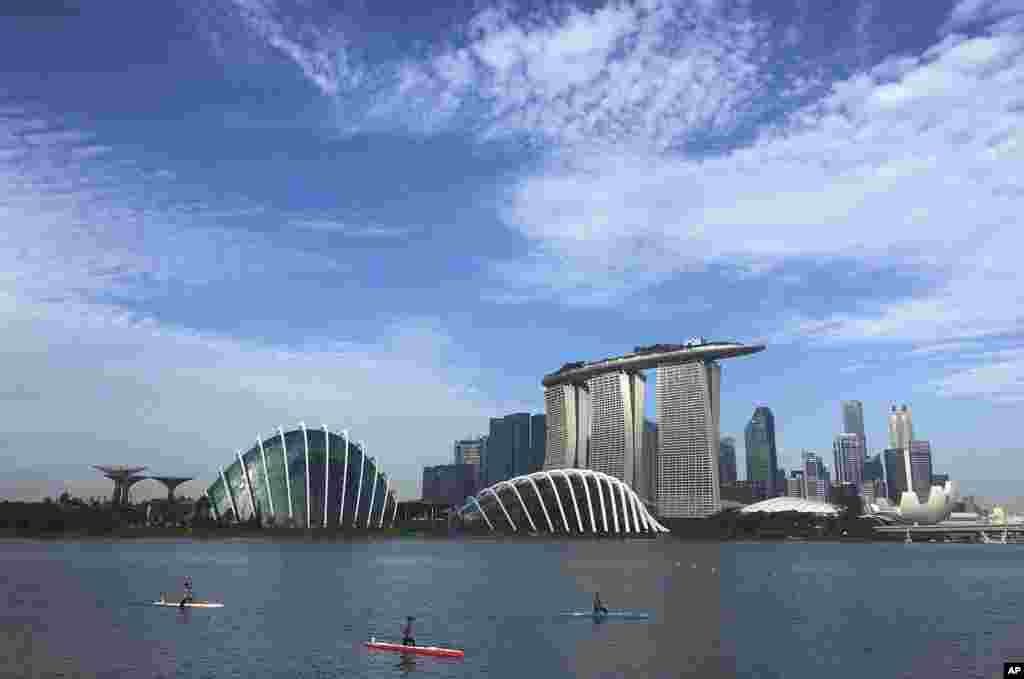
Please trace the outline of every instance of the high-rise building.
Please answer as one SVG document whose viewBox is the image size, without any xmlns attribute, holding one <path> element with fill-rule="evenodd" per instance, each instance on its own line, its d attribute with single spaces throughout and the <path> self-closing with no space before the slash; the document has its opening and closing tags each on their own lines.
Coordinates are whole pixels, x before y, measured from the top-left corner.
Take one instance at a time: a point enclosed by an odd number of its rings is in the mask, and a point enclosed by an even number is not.
<svg viewBox="0 0 1024 679">
<path fill-rule="evenodd" d="M 658 441 L 657 506 L 659 516 L 670 518 L 701 518 L 717 513 L 721 507 L 718 471 L 719 432 L 720 366 L 713 361 L 658 366 L 656 374 Z"/>
<path fill-rule="evenodd" d="M 884 462 L 881 454 L 877 454 L 873 457 L 868 457 L 864 464 L 864 486 L 863 488 L 865 500 L 872 503 L 876 498 L 888 497 L 885 480 Z"/>
<path fill-rule="evenodd" d="M 911 416 L 911 412 L 905 403 L 899 411 L 894 404 L 889 417 L 889 427 L 890 449 L 903 449 L 907 448 L 914 437 Z"/>
<path fill-rule="evenodd" d="M 469 438 L 455 441 L 453 459 L 454 464 L 470 464 L 476 467 L 478 480 L 479 479 L 482 466 L 483 457 L 486 444 L 486 436 L 482 436 L 477 438 Z"/>
<path fill-rule="evenodd" d="M 643 444 L 644 454 L 643 458 L 647 469 L 643 491 L 636 489 L 637 493 L 644 499 L 652 502 L 656 502 L 658 463 L 657 453 L 658 447 L 658 429 L 656 424 L 649 420 L 645 420 L 644 425 Z"/>
<path fill-rule="evenodd" d="M 820 457 L 813 452 L 803 451 L 803 465 L 805 488 L 804 495 L 807 499 L 825 502 L 829 496 L 830 484 L 828 472 Z"/>
<path fill-rule="evenodd" d="M 634 489 L 640 488 L 644 481 L 643 434 L 645 388 L 645 378 L 641 372 L 616 371 L 601 374 L 588 380 L 587 384 L 590 395 L 591 412 L 590 425 L 590 445 L 586 468 L 605 473 L 621 480 Z"/>
<path fill-rule="evenodd" d="M 585 385 L 575 384 L 558 384 L 545 388 L 546 423 L 546 441 L 544 469 L 587 468 L 588 462 L 591 427 L 591 400 L 589 391 Z"/>
<path fill-rule="evenodd" d="M 863 485 L 863 480 L 865 457 L 865 453 L 862 436 L 855 433 L 844 433 L 835 437 L 833 446 L 834 456 L 834 466 L 837 484 L 849 484 L 855 487 L 859 493 Z"/>
<path fill-rule="evenodd" d="M 525 473 L 531 473 L 542 469 L 545 461 L 546 443 L 546 414 L 535 414 L 531 416 L 530 433 L 530 453 L 528 462 Z"/>
<path fill-rule="evenodd" d="M 765 483 L 769 497 L 774 496 L 778 469 L 774 417 L 770 408 L 762 406 L 756 408 L 745 430 L 746 457 L 747 467 L 747 479 L 752 481 Z"/>
<path fill-rule="evenodd" d="M 932 483 L 933 469 L 932 454 L 929 441 L 923 440 L 910 440 L 909 447 L 910 474 L 913 488 L 922 502 L 926 502 L 929 496 Z"/>
<path fill-rule="evenodd" d="M 721 438 L 719 449 L 719 477 L 720 483 L 729 483 L 737 480 L 737 466 L 735 440 L 732 436 Z"/>
<path fill-rule="evenodd" d="M 537 459 L 539 454 L 536 448 L 536 437 L 543 437 L 543 433 L 532 433 L 532 427 L 543 428 L 544 421 L 527 413 L 517 413 L 490 420 L 490 430 L 483 453 L 483 462 L 482 485 L 488 486 L 498 482 L 539 470 Z"/>
<path fill-rule="evenodd" d="M 774 481 L 774 494 L 777 496 L 784 496 L 786 489 L 786 470 L 780 466 L 776 471 L 776 477 Z"/>
<path fill-rule="evenodd" d="M 866 442 L 864 422 L 863 407 L 862 402 L 856 400 L 842 401 L 842 407 L 843 433 L 851 433 L 860 435 L 865 442 L 866 448 Z"/>
<path fill-rule="evenodd" d="M 895 504 L 899 503 L 903 492 L 910 490 L 913 486 L 910 477 L 910 467 L 909 452 L 907 448 L 900 449 L 887 449 L 884 453 L 886 484 L 889 499 Z"/>
<path fill-rule="evenodd" d="M 786 481 L 786 497 L 806 498 L 806 483 L 804 470 L 792 470 L 790 476 Z"/>
<path fill-rule="evenodd" d="M 425 467 L 423 473 L 423 500 L 430 503 L 446 505 L 459 506 L 466 502 L 467 498 L 476 494 L 479 489 L 476 465 L 468 464 L 453 464 Z"/>
</svg>

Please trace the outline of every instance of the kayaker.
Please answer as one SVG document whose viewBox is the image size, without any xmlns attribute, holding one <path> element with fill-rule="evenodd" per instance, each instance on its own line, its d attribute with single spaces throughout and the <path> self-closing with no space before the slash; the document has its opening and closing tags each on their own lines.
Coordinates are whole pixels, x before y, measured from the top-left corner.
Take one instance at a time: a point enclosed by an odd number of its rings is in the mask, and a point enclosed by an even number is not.
<svg viewBox="0 0 1024 679">
<path fill-rule="evenodd" d="M 411 616 L 407 616 L 407 620 L 402 629 L 403 641 L 403 645 L 410 646 L 415 646 L 416 644 L 414 639 L 412 636 L 412 624 L 415 618 Z"/>
<path fill-rule="evenodd" d="M 593 607 L 593 611 L 594 615 L 603 614 L 608 615 L 608 609 L 604 606 L 602 601 L 598 592 L 595 592 L 594 597 Z"/>
</svg>

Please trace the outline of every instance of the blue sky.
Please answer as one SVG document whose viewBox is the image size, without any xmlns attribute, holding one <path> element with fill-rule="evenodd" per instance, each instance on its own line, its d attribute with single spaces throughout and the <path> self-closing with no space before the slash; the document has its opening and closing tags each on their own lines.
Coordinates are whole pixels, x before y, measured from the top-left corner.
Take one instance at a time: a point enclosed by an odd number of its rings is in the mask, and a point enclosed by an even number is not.
<svg viewBox="0 0 1024 679">
<path fill-rule="evenodd" d="M 88 464 L 140 462 L 159 472 L 196 474 L 206 483 L 233 454 L 282 423 L 349 427 L 382 461 L 405 497 L 416 496 L 421 467 L 449 459 L 452 439 L 485 430 L 487 416 L 543 408 L 539 378 L 569 360 L 592 359 L 693 336 L 769 343 L 767 352 L 723 364 L 722 433 L 738 437 L 757 404 L 775 411 L 782 464 L 791 468 L 804 448 L 830 456 L 843 398 L 864 401 L 869 449 L 884 448 L 889 404 L 911 404 L 917 434 L 932 441 L 937 470 L 952 473 L 968 492 L 1013 496 L 1024 469 L 1016 423 L 1024 398 L 1024 290 L 1018 276 L 1024 202 L 1024 4 L 1017 0 L 914 3 L 848 2 L 827 10 L 808 0 L 521 4 L 344 3 L 237 0 L 135 6 L 23 1 L 12 4 L 0 22 L 0 321 L 4 328 L 0 494 L 11 497 L 107 491 Z"/>
</svg>

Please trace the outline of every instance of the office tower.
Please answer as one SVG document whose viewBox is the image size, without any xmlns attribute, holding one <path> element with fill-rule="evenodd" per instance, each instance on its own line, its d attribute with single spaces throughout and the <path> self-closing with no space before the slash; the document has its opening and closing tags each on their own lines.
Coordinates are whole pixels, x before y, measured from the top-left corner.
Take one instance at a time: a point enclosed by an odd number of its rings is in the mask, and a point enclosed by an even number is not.
<svg viewBox="0 0 1024 679">
<path fill-rule="evenodd" d="M 899 411 L 894 404 L 889 417 L 889 427 L 890 449 L 904 449 L 908 447 L 913 437 L 913 429 L 910 410 L 905 403 Z"/>
<path fill-rule="evenodd" d="M 878 498 L 888 497 L 885 481 L 884 462 L 881 454 L 877 454 L 873 457 L 869 457 L 864 464 L 864 494 L 866 501 L 873 501 Z M 869 495 L 871 499 L 868 500 Z"/>
<path fill-rule="evenodd" d="M 774 417 L 769 407 L 762 406 L 756 408 L 745 430 L 747 473 L 748 480 L 764 484 L 769 497 L 775 495 L 774 491 L 778 469 Z"/>
<path fill-rule="evenodd" d="M 835 437 L 833 446 L 834 456 L 834 466 L 837 484 L 849 484 L 854 486 L 859 493 L 863 485 L 865 454 L 862 437 L 855 433 L 844 433 Z"/>
<path fill-rule="evenodd" d="M 478 480 L 480 479 L 484 452 L 486 444 L 486 436 L 482 436 L 474 439 L 468 438 L 454 442 L 454 451 L 453 460 L 454 464 L 470 464 L 475 466 Z"/>
<path fill-rule="evenodd" d="M 478 491 L 477 472 L 476 466 L 471 464 L 453 464 L 425 467 L 423 473 L 423 500 L 429 503 L 456 506 L 461 506 Z"/>
<path fill-rule="evenodd" d="M 558 384 L 545 389 L 546 426 L 547 430 L 543 469 L 586 468 L 588 463 L 589 446 L 591 427 L 591 404 L 590 393 L 585 385 L 569 384 Z"/>
<path fill-rule="evenodd" d="M 645 481 L 645 492 L 636 491 L 646 500 L 655 502 L 657 494 L 657 483 L 658 461 L 657 455 L 658 445 L 658 432 L 657 425 L 649 420 L 645 420 L 643 438 L 644 460 L 647 470 Z"/>
<path fill-rule="evenodd" d="M 590 443 L 587 468 L 605 473 L 621 480 L 635 490 L 643 480 L 643 423 L 645 388 L 645 379 L 642 373 L 636 372 L 617 371 L 601 374 L 588 380 L 587 384 L 590 395 L 591 412 L 590 427 Z"/>
<path fill-rule="evenodd" d="M 851 433 L 860 435 L 866 446 L 866 441 L 864 424 L 863 405 L 860 401 L 853 400 L 842 402 L 843 433 Z"/>
<path fill-rule="evenodd" d="M 912 487 L 922 502 L 926 502 L 929 496 L 932 483 L 933 470 L 932 455 L 929 441 L 923 440 L 911 440 L 909 444 L 909 457 Z"/>
<path fill-rule="evenodd" d="M 913 486 L 910 480 L 910 468 L 909 453 L 907 449 L 887 449 L 884 453 L 886 484 L 889 499 L 895 504 L 899 503 L 903 492 L 910 490 Z"/>
<path fill-rule="evenodd" d="M 805 487 L 804 498 L 823 502 L 827 501 L 829 486 L 828 473 L 820 457 L 812 452 L 804 451 L 803 456 L 803 466 Z"/>
<path fill-rule="evenodd" d="M 543 469 L 545 458 L 546 436 L 546 416 L 543 414 L 536 414 L 531 417 L 530 432 L 531 441 L 530 446 L 531 451 L 528 464 L 525 473 L 531 473 Z"/>
<path fill-rule="evenodd" d="M 712 361 L 658 366 L 656 376 L 658 439 L 657 505 L 659 516 L 670 518 L 702 518 L 718 512 L 721 507 L 718 471 L 719 430 L 720 366 Z"/>
<path fill-rule="evenodd" d="M 806 498 L 806 483 L 804 470 L 792 470 L 790 476 L 786 481 L 786 497 Z"/>
<path fill-rule="evenodd" d="M 719 451 L 719 477 L 720 483 L 729 483 L 737 480 L 737 469 L 735 439 L 732 437 L 723 437 L 720 442 Z"/>
<path fill-rule="evenodd" d="M 531 429 L 531 425 L 542 426 L 541 422 L 527 413 L 516 413 L 502 417 L 490 419 L 490 431 L 483 454 L 484 460 L 482 482 L 484 487 L 534 471 L 536 452 L 534 438 Z"/>
</svg>

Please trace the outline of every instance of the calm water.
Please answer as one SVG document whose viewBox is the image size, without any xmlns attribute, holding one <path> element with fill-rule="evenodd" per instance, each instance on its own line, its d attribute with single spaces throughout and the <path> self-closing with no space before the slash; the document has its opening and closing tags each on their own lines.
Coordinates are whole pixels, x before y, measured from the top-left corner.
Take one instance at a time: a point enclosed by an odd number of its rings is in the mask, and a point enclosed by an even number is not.
<svg viewBox="0 0 1024 679">
<path fill-rule="evenodd" d="M 207 677 L 494 677 L 541 679 L 548 677 L 840 677 L 1001 676 L 1003 660 L 1024 658 L 1024 545 L 860 544 L 694 544 L 675 542 L 475 542 L 403 540 L 372 543 L 324 544 L 208 543 L 0 543 L 0 587 L 8 605 L 0 611 L 0 676 Z M 365 652 L 361 644 L 370 636 L 397 640 L 404 615 L 415 615 L 417 642 L 464 648 L 467 656 L 461 661 Z M 225 609 L 182 611 L 145 605 L 163 591 L 178 591 L 184 574 L 193 576 L 197 596 L 226 602 Z M 596 588 L 610 607 L 649 611 L 650 621 L 594 621 L 557 618 L 559 612 L 586 609 Z"/>
</svg>

